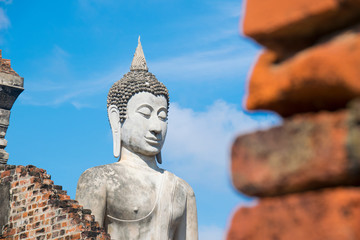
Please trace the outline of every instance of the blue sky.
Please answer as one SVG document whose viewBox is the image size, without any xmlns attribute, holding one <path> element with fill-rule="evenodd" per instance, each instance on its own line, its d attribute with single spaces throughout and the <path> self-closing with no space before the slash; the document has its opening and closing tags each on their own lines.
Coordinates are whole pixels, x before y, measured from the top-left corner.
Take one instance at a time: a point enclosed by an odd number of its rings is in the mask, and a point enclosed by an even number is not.
<svg viewBox="0 0 360 240">
<path fill-rule="evenodd" d="M 200 239 L 221 239 L 225 234 L 231 214 L 235 208 L 245 204 L 252 204 L 251 200 L 233 191 L 229 174 L 229 151 L 233 140 L 237 135 L 278 124 L 281 120 L 275 115 L 268 113 L 247 113 L 241 108 L 247 85 L 246 78 L 260 48 L 250 40 L 240 36 L 239 23 L 242 10 L 242 2 L 238 0 L 194 0 L 190 1 L 171 0 L 133 1 L 113 0 L 63 0 L 59 1 L 37 0 L 32 1 L 0 0 L 0 47 L 3 51 L 3 57 L 11 60 L 13 69 L 25 78 L 25 90 L 20 96 L 12 109 L 10 126 L 6 138 L 9 142 L 7 149 L 10 155 L 9 164 L 22 165 L 31 164 L 47 170 L 56 184 L 63 186 L 74 199 L 77 180 L 82 172 L 88 168 L 117 161 L 112 155 L 112 139 L 106 113 L 106 98 L 109 88 L 128 71 L 140 35 L 149 70 L 169 88 L 171 102 L 170 107 L 168 134 L 163 150 L 163 167 L 184 179 L 193 187 L 197 198 Z"/>
</svg>

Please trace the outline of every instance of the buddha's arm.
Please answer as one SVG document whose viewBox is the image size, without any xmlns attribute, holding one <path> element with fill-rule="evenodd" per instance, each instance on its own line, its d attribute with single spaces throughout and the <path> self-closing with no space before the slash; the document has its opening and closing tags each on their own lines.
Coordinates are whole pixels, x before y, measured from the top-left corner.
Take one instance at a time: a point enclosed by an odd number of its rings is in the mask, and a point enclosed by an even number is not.
<svg viewBox="0 0 360 240">
<path fill-rule="evenodd" d="M 76 196 L 76 200 L 86 209 L 90 209 L 95 217 L 95 219 L 99 224 L 102 228 L 104 221 L 104 216 L 106 208 L 106 186 L 104 176 L 102 173 L 101 169 L 93 168 L 94 169 L 89 169 L 82 174 L 79 179 L 77 187 Z"/>
<path fill-rule="evenodd" d="M 195 195 L 192 189 L 191 190 L 188 195 L 187 200 L 187 204 L 186 223 L 186 239 L 189 240 L 197 240 L 198 238 L 198 228 L 197 215 L 197 211 Z"/>
<path fill-rule="evenodd" d="M 197 215 L 197 211 L 195 195 L 193 191 L 189 185 L 188 186 L 187 193 L 186 208 L 186 212 L 185 212 L 176 232 L 174 238 L 174 240 L 197 240 L 198 238 L 198 228 Z"/>
</svg>

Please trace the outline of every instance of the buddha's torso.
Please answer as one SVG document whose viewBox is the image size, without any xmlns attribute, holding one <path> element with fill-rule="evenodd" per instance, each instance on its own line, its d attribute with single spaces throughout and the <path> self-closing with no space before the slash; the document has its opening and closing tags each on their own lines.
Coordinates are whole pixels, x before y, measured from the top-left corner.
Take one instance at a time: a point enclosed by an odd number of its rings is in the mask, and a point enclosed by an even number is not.
<svg viewBox="0 0 360 240">
<path fill-rule="evenodd" d="M 104 225 L 113 239 L 152 239 L 156 240 L 163 239 L 172 239 L 177 227 L 183 216 L 186 208 L 186 190 L 179 178 L 172 174 L 161 169 L 157 171 L 147 167 L 126 163 L 120 162 L 103 166 L 105 171 L 106 185 L 106 209 L 104 219 Z"/>
</svg>

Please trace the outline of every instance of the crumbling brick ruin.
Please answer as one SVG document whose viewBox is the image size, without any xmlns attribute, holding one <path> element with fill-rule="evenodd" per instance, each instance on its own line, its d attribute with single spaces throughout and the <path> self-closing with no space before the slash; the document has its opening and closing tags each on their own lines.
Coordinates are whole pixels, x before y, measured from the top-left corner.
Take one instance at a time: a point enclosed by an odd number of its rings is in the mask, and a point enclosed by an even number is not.
<svg viewBox="0 0 360 240">
<path fill-rule="evenodd" d="M 84 209 L 74 200 L 71 200 L 61 186 L 55 185 L 45 170 L 30 166 L 0 165 L 0 195 L 0 204 L 1 208 L 0 213 L 0 227 L 2 231 L 0 239 L 12 240 L 25 239 L 57 239 L 61 240 L 80 239 L 110 239 L 109 235 L 95 222 L 90 210 Z"/>
<path fill-rule="evenodd" d="M 0 50 L 0 72 L 5 73 L 16 76 L 20 76 L 11 68 L 11 61 L 8 59 L 3 59 L 2 56 L 2 50 Z"/>
<path fill-rule="evenodd" d="M 360 239 L 360 100 L 355 99 L 360 96 L 360 0 L 321 0 L 317 1 L 305 0 L 247 0 L 243 25 L 243 33 L 266 48 L 259 57 L 250 75 L 246 107 L 250 110 L 267 110 L 274 111 L 285 118 L 282 126 L 237 137 L 232 148 L 232 177 L 234 186 L 242 193 L 259 198 L 255 207 L 241 207 L 234 213 L 227 236 L 227 240 L 324 240 L 347 240 Z"/>
</svg>

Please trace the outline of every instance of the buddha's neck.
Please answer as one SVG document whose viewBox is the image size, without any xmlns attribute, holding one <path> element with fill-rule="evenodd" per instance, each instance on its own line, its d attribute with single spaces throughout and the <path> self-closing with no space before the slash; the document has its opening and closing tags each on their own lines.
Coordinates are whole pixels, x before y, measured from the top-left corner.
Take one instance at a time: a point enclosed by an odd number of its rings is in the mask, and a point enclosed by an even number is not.
<svg viewBox="0 0 360 240">
<path fill-rule="evenodd" d="M 124 147 L 122 147 L 121 150 L 121 156 L 119 161 L 124 163 L 126 162 L 131 163 L 142 166 L 143 167 L 149 167 L 155 170 L 159 170 L 160 169 L 157 165 L 156 161 L 155 156 L 146 156 L 141 154 L 135 153 L 131 151 Z"/>
</svg>

